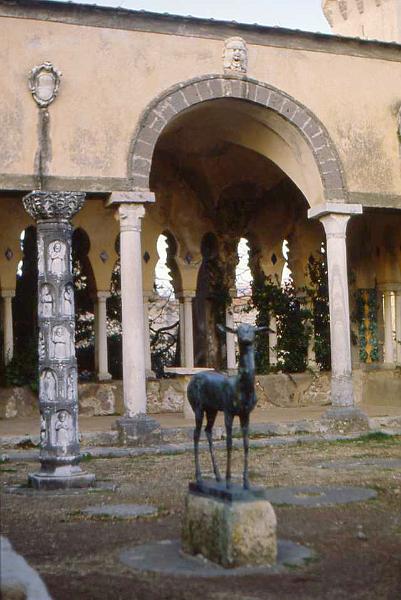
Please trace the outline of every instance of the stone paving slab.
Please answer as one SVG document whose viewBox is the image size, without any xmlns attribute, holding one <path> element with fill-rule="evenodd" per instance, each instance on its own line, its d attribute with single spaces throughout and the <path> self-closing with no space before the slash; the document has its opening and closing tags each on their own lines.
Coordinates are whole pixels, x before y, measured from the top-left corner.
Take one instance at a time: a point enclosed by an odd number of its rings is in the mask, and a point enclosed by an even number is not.
<svg viewBox="0 0 401 600">
<path fill-rule="evenodd" d="M 119 556 L 123 564 L 136 571 L 155 572 L 172 576 L 201 577 L 228 577 L 280 573 L 292 568 L 300 568 L 315 556 L 312 550 L 299 544 L 286 540 L 278 540 L 278 549 L 277 562 L 274 566 L 240 567 L 227 569 L 208 560 L 201 556 L 190 556 L 181 552 L 181 543 L 177 540 L 166 540 L 153 542 L 123 551 Z"/>
<path fill-rule="evenodd" d="M 317 507 L 331 505 L 347 504 L 353 502 L 364 501 L 376 498 L 378 493 L 375 490 L 368 488 L 348 486 L 342 487 L 310 486 L 303 486 L 299 487 L 291 487 L 265 488 L 265 498 L 275 505 L 292 505 L 308 507 Z"/>
</svg>

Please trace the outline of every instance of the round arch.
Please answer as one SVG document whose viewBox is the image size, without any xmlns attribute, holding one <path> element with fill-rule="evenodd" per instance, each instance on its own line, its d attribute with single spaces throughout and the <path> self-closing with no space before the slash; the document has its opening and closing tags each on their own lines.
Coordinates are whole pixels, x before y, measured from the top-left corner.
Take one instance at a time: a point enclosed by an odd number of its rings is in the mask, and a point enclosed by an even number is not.
<svg viewBox="0 0 401 600">
<path fill-rule="evenodd" d="M 177 84 L 165 91 L 153 100 L 142 113 L 131 144 L 128 161 L 128 176 L 132 190 L 148 190 L 153 154 L 158 138 L 169 122 L 186 109 L 206 101 L 225 98 L 234 98 L 246 101 L 268 108 L 289 123 L 299 132 L 310 148 L 321 178 L 324 196 L 327 202 L 347 202 L 348 196 L 344 172 L 336 149 L 324 125 L 310 110 L 286 93 L 270 85 L 245 77 L 221 75 L 208 75 Z"/>
</svg>

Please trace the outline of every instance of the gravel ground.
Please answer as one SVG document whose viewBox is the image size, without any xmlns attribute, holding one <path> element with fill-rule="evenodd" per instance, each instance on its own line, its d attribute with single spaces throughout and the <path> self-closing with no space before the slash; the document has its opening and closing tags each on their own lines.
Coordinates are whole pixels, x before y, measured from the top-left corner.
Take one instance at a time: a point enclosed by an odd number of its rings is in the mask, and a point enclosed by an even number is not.
<svg viewBox="0 0 401 600">
<path fill-rule="evenodd" d="M 395 600 L 401 597 L 401 470 L 399 466 L 401 455 L 401 438 L 373 434 L 355 441 L 326 443 L 301 443 L 296 446 L 252 449 L 250 465 L 252 483 L 269 487 L 327 485 L 344 485 L 370 487 L 379 492 L 376 499 L 344 505 L 319 507 L 277 506 L 278 536 L 311 547 L 317 558 L 301 569 L 290 569 L 284 574 L 238 576 L 219 579 L 183 578 L 131 571 L 120 562 L 119 555 L 123 550 L 146 542 L 178 538 L 184 499 L 188 482 L 194 474 L 192 453 L 163 456 L 144 456 L 132 458 L 94 459 L 84 462 L 84 467 L 95 473 L 99 481 L 117 484 L 116 491 L 104 489 L 62 495 L 38 493 L 12 494 L 5 492 L 11 486 L 26 483 L 32 463 L 5 463 L 0 466 L 2 488 L 1 505 L 2 533 L 8 537 L 15 548 L 42 576 L 54 600 L 88 599 L 171 600 L 258 600 L 266 599 Z M 158 516 L 127 520 L 82 514 L 81 509 L 100 504 L 152 504 L 159 508 Z M 233 471 L 239 473 L 242 466 L 242 452 L 234 451 Z M 208 454 L 204 452 L 202 457 L 205 473 L 210 470 Z M 220 464 L 225 460 L 224 451 L 217 451 Z"/>
</svg>

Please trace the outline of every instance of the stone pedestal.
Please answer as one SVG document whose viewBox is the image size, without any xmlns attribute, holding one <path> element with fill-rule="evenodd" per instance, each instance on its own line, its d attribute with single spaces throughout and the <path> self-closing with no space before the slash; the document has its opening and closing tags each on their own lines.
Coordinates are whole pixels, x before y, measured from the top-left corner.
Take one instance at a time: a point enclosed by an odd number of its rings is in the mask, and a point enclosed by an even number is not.
<svg viewBox="0 0 401 600">
<path fill-rule="evenodd" d="M 154 419 L 145 414 L 139 414 L 133 417 L 124 417 L 117 419 L 116 424 L 118 435 L 118 441 L 120 445 L 132 447 L 137 446 L 147 446 L 161 441 L 161 425 Z"/>
<path fill-rule="evenodd" d="M 192 555 L 201 554 L 206 558 L 227 568 L 231 568 L 247 565 L 274 565 L 277 557 L 276 518 L 273 508 L 267 500 L 241 488 L 232 488 L 224 499 L 224 492 L 221 497 L 191 491 L 186 495 L 182 534 L 182 547 L 184 551 Z M 219 487 L 216 483 L 211 482 L 211 487 Z"/>
</svg>

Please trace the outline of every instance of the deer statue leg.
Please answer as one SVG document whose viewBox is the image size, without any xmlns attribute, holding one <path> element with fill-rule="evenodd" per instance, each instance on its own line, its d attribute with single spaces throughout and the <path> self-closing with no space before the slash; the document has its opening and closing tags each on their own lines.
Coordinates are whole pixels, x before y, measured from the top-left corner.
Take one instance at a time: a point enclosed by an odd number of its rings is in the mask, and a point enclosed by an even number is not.
<svg viewBox="0 0 401 600">
<path fill-rule="evenodd" d="M 214 453 L 213 440 L 213 428 L 217 413 L 217 410 L 207 410 L 206 413 L 207 419 L 207 423 L 205 431 L 209 445 L 209 447 L 213 468 L 214 474 L 217 481 L 221 481 L 221 477 Z"/>
<path fill-rule="evenodd" d="M 248 461 L 249 439 L 249 414 L 244 414 L 240 416 L 240 422 L 243 440 L 244 454 L 244 459 L 243 482 L 243 488 L 248 489 L 250 488 L 248 476 Z"/>
<path fill-rule="evenodd" d="M 199 458 L 199 442 L 201 431 L 203 419 L 203 408 L 195 408 L 195 427 L 193 436 L 194 438 L 194 444 L 195 466 L 195 478 L 198 484 L 202 479 Z"/>
<path fill-rule="evenodd" d="M 228 490 L 231 486 L 231 465 L 232 443 L 232 431 L 233 415 L 227 412 L 224 413 L 225 417 L 226 439 L 227 458 L 226 471 L 226 487 Z"/>
</svg>

